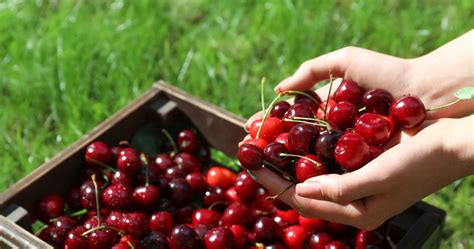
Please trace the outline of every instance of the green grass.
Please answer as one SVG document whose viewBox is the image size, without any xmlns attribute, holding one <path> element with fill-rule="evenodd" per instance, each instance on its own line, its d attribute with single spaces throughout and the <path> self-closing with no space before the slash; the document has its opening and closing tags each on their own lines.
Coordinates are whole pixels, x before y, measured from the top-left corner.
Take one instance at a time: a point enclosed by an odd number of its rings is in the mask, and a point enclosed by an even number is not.
<svg viewBox="0 0 474 249">
<path fill-rule="evenodd" d="M 183 1 L 46 1 L 2 0 L 0 4 L 0 142 L 0 190 L 3 190 L 87 132 L 100 122 L 149 88 L 155 80 L 164 79 L 189 92 L 228 110 L 247 117 L 259 108 L 259 80 L 263 75 L 273 84 L 267 84 L 266 93 L 270 97 L 272 85 L 293 72 L 298 65 L 305 60 L 347 45 L 359 46 L 402 57 L 415 57 L 428 52 L 474 27 L 473 11 L 474 5 L 470 0 L 450 1 L 356 1 Z M 452 185 L 427 198 L 428 201 L 448 211 L 443 248 L 474 248 L 474 178 L 465 179 L 456 190 Z"/>
</svg>

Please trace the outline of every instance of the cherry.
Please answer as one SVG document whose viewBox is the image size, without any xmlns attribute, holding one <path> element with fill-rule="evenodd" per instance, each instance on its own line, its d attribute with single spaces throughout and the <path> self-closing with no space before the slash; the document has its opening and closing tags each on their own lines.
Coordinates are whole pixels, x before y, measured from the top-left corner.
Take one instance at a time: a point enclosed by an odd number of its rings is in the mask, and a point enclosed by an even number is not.
<svg viewBox="0 0 474 249">
<path fill-rule="evenodd" d="M 383 148 L 379 146 L 371 145 L 369 147 L 369 151 L 368 162 L 376 158 L 384 152 Z"/>
<path fill-rule="evenodd" d="M 126 174 L 120 171 L 115 171 L 111 179 L 112 186 L 113 185 L 122 185 L 131 186 L 132 184 L 132 178 Z"/>
<path fill-rule="evenodd" d="M 291 106 L 288 102 L 284 101 L 280 101 L 276 103 L 275 103 L 270 112 L 270 117 L 275 117 L 281 119 L 282 119 L 285 114 L 287 111 Z"/>
<path fill-rule="evenodd" d="M 176 214 L 176 207 L 172 204 L 170 200 L 166 198 L 160 198 L 158 202 L 157 209 L 159 211 L 167 211 L 174 215 Z"/>
<path fill-rule="evenodd" d="M 258 147 L 254 145 L 248 144 L 244 144 L 239 147 L 237 155 L 239 161 L 242 166 L 247 169 L 251 170 L 255 170 L 261 168 L 263 160 L 263 150 Z"/>
<path fill-rule="evenodd" d="M 393 96 L 387 91 L 383 89 L 373 89 L 368 91 L 363 95 L 362 100 L 362 104 L 366 107 L 366 111 L 369 113 L 376 113 L 382 115 L 388 115 L 390 106 L 393 101 Z"/>
<path fill-rule="evenodd" d="M 84 222 L 82 226 L 87 230 L 89 230 L 98 226 L 99 225 L 99 221 L 97 216 L 92 216 Z M 100 219 L 101 223 L 104 223 L 104 218 L 102 215 Z"/>
<path fill-rule="evenodd" d="M 366 142 L 370 145 L 382 145 L 388 140 L 391 135 L 391 128 L 389 122 L 382 116 L 378 114 L 370 113 L 365 113 L 358 118 L 355 125 L 355 132 L 363 137 Z"/>
<path fill-rule="evenodd" d="M 334 240 L 326 244 L 325 249 L 349 249 L 349 248 L 346 244 L 342 242 L 337 240 Z"/>
<path fill-rule="evenodd" d="M 284 230 L 283 240 L 285 245 L 290 248 L 303 248 L 304 243 L 305 243 L 307 237 L 307 233 L 303 227 L 296 225 L 294 225 L 289 227 Z"/>
<path fill-rule="evenodd" d="M 241 225 L 245 227 L 249 227 L 251 224 L 253 219 L 252 214 L 252 212 L 248 206 L 241 202 L 235 202 L 231 204 L 227 207 L 227 208 L 222 215 L 221 220 L 222 224 L 225 226 L 230 226 L 236 224 Z"/>
<path fill-rule="evenodd" d="M 245 144 L 250 144 L 255 146 L 263 150 L 268 144 L 269 143 L 265 140 L 261 138 L 258 139 L 254 138 L 249 138 L 251 139 L 247 139 L 242 143 Z"/>
<path fill-rule="evenodd" d="M 350 229 L 350 226 L 341 223 L 333 222 L 328 222 L 326 226 L 328 231 L 331 233 L 336 234 L 343 234 L 347 233 Z"/>
<path fill-rule="evenodd" d="M 116 240 L 116 236 L 113 236 L 116 234 L 106 231 L 106 229 L 99 229 L 101 230 L 96 230 L 88 234 L 88 248 L 91 249 L 97 249 L 110 248 L 115 244 Z"/>
<path fill-rule="evenodd" d="M 287 154 L 288 153 L 288 149 L 287 148 L 284 144 L 276 142 L 275 142 L 268 144 L 263 151 L 264 156 L 264 160 L 268 162 L 282 171 L 286 172 L 288 169 L 289 165 L 287 157 L 280 156 L 281 153 Z"/>
<path fill-rule="evenodd" d="M 178 224 L 184 224 L 182 223 L 190 224 L 192 221 L 192 216 L 196 208 L 193 204 L 188 204 L 190 205 L 187 205 L 177 208 L 175 216 L 177 225 Z"/>
<path fill-rule="evenodd" d="M 122 221 L 119 222 L 119 226 L 118 228 L 126 232 L 126 233 L 134 238 L 139 239 L 145 234 L 148 227 L 148 220 L 146 214 L 141 212 L 132 212 L 130 213 L 124 213 L 122 216 Z"/>
<path fill-rule="evenodd" d="M 269 213 L 273 212 L 274 206 L 272 201 L 267 199 L 268 195 L 263 188 L 258 188 L 256 192 L 256 195 L 254 199 L 251 204 L 251 209 L 262 214 Z"/>
<path fill-rule="evenodd" d="M 220 218 L 220 214 L 216 211 L 207 209 L 198 209 L 196 210 L 195 210 L 192 216 L 192 224 L 193 226 L 202 225 L 206 225 L 210 229 L 218 226 Z"/>
<path fill-rule="evenodd" d="M 133 192 L 132 197 L 133 203 L 141 207 L 150 208 L 157 205 L 160 195 L 159 189 L 157 186 L 153 185 L 145 185 L 147 186 L 142 186 L 136 187 L 134 191 Z"/>
<path fill-rule="evenodd" d="M 322 130 L 318 138 L 315 143 L 315 150 L 316 156 L 322 160 L 323 162 L 328 163 L 334 160 L 334 152 L 337 142 L 339 139 L 343 134 L 342 132 L 336 130 L 330 131 L 326 130 Z"/>
<path fill-rule="evenodd" d="M 301 226 L 310 234 L 318 232 L 324 232 L 326 227 L 327 222 L 324 220 L 317 218 L 307 218 L 300 215 L 299 214 L 298 222 L 300 226 Z"/>
<path fill-rule="evenodd" d="M 364 249 L 368 246 L 372 245 L 376 245 L 382 242 L 382 239 L 373 231 L 364 231 L 362 230 L 358 232 L 355 238 L 355 248 L 358 249 Z"/>
<path fill-rule="evenodd" d="M 265 243 L 270 242 L 271 242 L 280 236 L 281 233 L 280 228 L 278 225 L 272 218 L 263 216 L 257 219 L 253 227 L 253 232 L 255 233 L 255 237 L 257 241 Z"/>
<path fill-rule="evenodd" d="M 188 171 L 183 167 L 179 165 L 175 165 L 177 166 L 173 166 L 167 169 L 165 173 L 165 178 L 168 180 L 170 180 L 178 178 L 185 178 L 188 173 Z"/>
<path fill-rule="evenodd" d="M 53 240 L 52 242 L 50 234 L 51 228 L 48 226 L 44 227 L 39 231 L 39 232 L 37 236 L 42 240 L 46 242 L 51 245 L 54 245 Z"/>
<path fill-rule="evenodd" d="M 81 226 L 78 226 L 69 231 L 68 235 L 67 235 L 64 248 L 67 249 L 87 249 L 87 237 L 81 235 L 88 230 Z"/>
<path fill-rule="evenodd" d="M 297 211 L 293 209 L 287 210 L 288 211 L 284 211 L 277 209 L 276 208 L 275 216 L 278 216 L 287 226 L 292 225 L 294 225 L 298 223 L 298 219 L 299 215 Z"/>
<path fill-rule="evenodd" d="M 200 172 L 193 172 L 189 174 L 188 174 L 185 179 L 190 186 L 193 192 L 200 193 L 204 192 L 206 190 L 207 184 L 206 177 Z"/>
<path fill-rule="evenodd" d="M 250 200 L 254 199 L 258 186 L 257 182 L 256 182 L 252 179 L 248 173 L 244 172 L 240 175 L 234 186 L 235 190 L 239 197 L 246 201 L 250 201 Z"/>
<path fill-rule="evenodd" d="M 52 242 L 56 245 L 63 245 L 65 241 L 70 230 L 72 230 L 76 225 L 76 221 L 70 217 L 66 216 L 61 216 L 56 218 L 51 222 L 50 227 L 50 237 Z"/>
<path fill-rule="evenodd" d="M 165 235 L 169 235 L 172 229 L 173 225 L 173 218 L 170 212 L 166 211 L 159 211 L 154 213 L 150 216 L 150 217 L 148 221 L 149 228 L 151 231 L 155 231 L 164 233 Z"/>
<path fill-rule="evenodd" d="M 235 189 L 235 187 L 231 187 L 225 191 L 225 195 L 227 203 L 231 203 L 237 201 L 243 201 L 243 200 L 237 193 Z"/>
<path fill-rule="evenodd" d="M 123 213 L 118 211 L 112 211 L 108 216 L 105 223 L 109 226 L 117 228 L 119 228 L 124 227 L 120 224 L 123 220 Z M 85 227 L 87 230 L 91 228 L 89 228 Z M 94 223 L 97 224 L 97 222 Z M 93 227 L 97 225 L 92 226 Z M 97 220 L 96 218 L 95 221 Z"/>
<path fill-rule="evenodd" d="M 171 156 L 167 153 L 157 154 L 154 160 L 154 164 L 159 167 L 162 172 L 165 172 L 166 170 L 174 165 L 174 163 L 171 158 Z"/>
<path fill-rule="evenodd" d="M 188 152 L 194 152 L 198 147 L 198 138 L 195 132 L 194 132 L 190 130 L 182 130 L 182 131 L 178 133 L 177 144 L 178 148 L 183 151 Z"/>
<path fill-rule="evenodd" d="M 330 100 L 325 101 L 320 104 L 320 107 L 316 113 L 316 117 L 321 120 L 328 120 L 330 111 L 334 106 L 337 103 L 332 99 L 328 99 Z M 324 110 L 326 110 L 326 116 L 324 116 Z"/>
<path fill-rule="evenodd" d="M 96 209 L 96 193 L 94 185 L 92 181 L 91 180 L 87 180 L 81 185 L 80 189 L 81 199 L 81 203 L 82 207 L 86 209 L 91 211 L 95 211 Z M 98 195 L 101 196 L 102 190 L 101 192 L 101 188 L 103 184 L 101 182 L 97 182 L 98 190 Z M 102 198 L 98 198 L 99 200 L 99 206 L 102 206 Z"/>
<path fill-rule="evenodd" d="M 343 80 L 339 86 L 334 93 L 333 97 L 336 102 L 341 102 L 343 101 L 351 103 L 356 106 L 358 106 L 362 98 L 363 94 L 363 90 L 361 89 L 357 83 L 351 80 Z"/>
<path fill-rule="evenodd" d="M 237 248 L 245 248 L 245 247 L 247 244 L 248 240 L 247 235 L 247 231 L 243 226 L 239 225 L 233 225 L 229 227 L 231 228 L 230 229 L 233 234 L 234 241 L 234 247 Z"/>
<path fill-rule="evenodd" d="M 351 171 L 358 169 L 366 163 L 369 155 L 369 147 L 361 136 L 355 133 L 346 133 L 340 138 L 337 144 L 334 152 L 335 160 L 340 166 L 346 170 Z"/>
<path fill-rule="evenodd" d="M 71 187 L 68 191 L 68 192 L 65 199 L 66 199 L 67 206 L 72 210 L 77 210 L 82 208 L 80 202 L 80 191 L 79 187 Z"/>
<path fill-rule="evenodd" d="M 348 102 L 339 102 L 334 105 L 334 107 L 330 110 L 329 115 L 329 117 L 327 117 L 328 122 L 330 123 L 331 127 L 337 130 L 343 131 L 354 126 L 357 116 L 358 111 L 354 105 Z"/>
<path fill-rule="evenodd" d="M 295 117 L 306 118 L 314 118 L 314 114 L 312 109 L 308 105 L 302 104 L 293 104 L 295 105 L 291 106 L 285 114 L 283 118 L 284 119 L 294 119 Z M 283 121 L 284 127 L 284 131 L 288 131 L 295 126 L 296 122 Z M 278 133 L 281 134 L 282 132 Z"/>
<path fill-rule="evenodd" d="M 105 206 L 110 210 L 122 210 L 126 209 L 131 206 L 132 190 L 131 188 L 125 185 L 111 185 L 104 190 L 102 194 L 102 199 Z"/>
<path fill-rule="evenodd" d="M 321 233 L 315 233 L 312 235 L 311 236 L 309 240 L 309 248 L 312 249 L 325 249 L 325 245 L 329 243 L 332 240 L 328 233 L 323 232 Z"/>
<path fill-rule="evenodd" d="M 124 148 L 120 146 L 114 146 L 110 148 L 110 150 L 112 154 L 112 159 L 115 160 L 118 158 L 120 151 Z"/>
<path fill-rule="evenodd" d="M 391 105 L 389 110 L 390 118 L 397 124 L 405 128 L 412 128 L 422 123 L 426 116 L 426 112 L 425 107 L 422 101 L 416 96 L 407 95 L 396 99 L 394 101 Z"/>
<path fill-rule="evenodd" d="M 261 130 L 260 137 L 269 142 L 273 142 L 276 137 L 281 133 L 284 132 L 284 126 L 282 122 L 279 118 L 273 117 L 267 117 L 264 122 L 263 126 Z M 250 127 L 249 132 L 252 138 L 256 138 L 260 125 L 261 127 L 262 119 L 257 119 L 252 123 Z"/>
<path fill-rule="evenodd" d="M 317 93 L 311 90 L 307 90 L 303 92 L 311 96 L 311 98 L 308 97 L 308 96 L 301 94 L 296 94 L 294 101 L 295 104 L 303 104 L 307 105 L 312 108 L 313 112 L 313 113 L 317 113 L 318 110 L 321 103 L 321 99 Z"/>
<path fill-rule="evenodd" d="M 309 154 L 313 147 L 316 140 L 319 135 L 319 130 L 315 127 L 311 125 L 307 124 L 298 124 L 292 128 L 289 132 L 288 137 L 288 141 L 290 153 L 301 155 Z"/>
<path fill-rule="evenodd" d="M 120 151 L 120 153 L 116 163 L 119 170 L 128 175 L 134 175 L 137 173 L 141 166 L 141 162 L 140 161 L 138 152 L 135 149 L 131 148 L 125 148 Z"/>
<path fill-rule="evenodd" d="M 201 248 L 201 245 L 200 240 L 197 234 L 190 226 L 183 224 L 177 226 L 173 228 L 172 232 L 169 238 L 169 244 L 172 249 L 192 249 Z"/>
<path fill-rule="evenodd" d="M 214 166 L 209 169 L 206 177 L 208 186 L 215 187 L 222 187 L 220 188 L 226 189 L 234 185 L 236 178 L 236 177 L 235 173 L 226 168 L 222 167 Z"/>
<path fill-rule="evenodd" d="M 160 232 L 156 231 L 152 231 L 145 235 L 145 236 L 140 242 L 140 246 L 138 247 L 133 247 L 136 248 L 148 248 L 165 249 L 169 249 L 166 235 Z M 127 243 L 128 248 L 130 248 Z"/>
<path fill-rule="evenodd" d="M 108 163 L 112 157 L 112 153 L 109 148 L 105 143 L 98 141 L 96 141 L 87 146 L 85 154 L 85 158 L 88 166 L 97 166 L 97 162 L 104 164 Z"/>
<path fill-rule="evenodd" d="M 225 192 L 222 188 L 218 187 L 210 187 L 204 194 L 203 200 L 204 198 L 204 203 L 206 206 L 210 206 L 215 203 L 218 202 L 225 202 L 226 200 Z"/>
<path fill-rule="evenodd" d="M 327 174 L 327 171 L 321 160 L 314 155 L 310 154 L 308 154 L 304 156 L 306 158 L 300 158 L 297 163 L 296 166 L 296 178 L 299 182 L 303 182 L 308 179 L 312 177 L 320 175 Z M 317 164 L 313 163 L 316 162 Z"/>
<path fill-rule="evenodd" d="M 231 249 L 233 248 L 233 244 L 234 238 L 232 231 L 228 228 L 224 227 L 217 227 L 210 230 L 205 234 L 204 239 L 205 248 L 208 249 Z"/>
<path fill-rule="evenodd" d="M 284 144 L 287 149 L 289 148 L 288 139 L 288 133 L 286 132 L 284 133 L 282 133 L 276 137 L 275 142 L 281 143 Z"/>
<path fill-rule="evenodd" d="M 59 216 L 63 213 L 64 205 L 64 200 L 61 196 L 55 195 L 49 195 L 42 197 L 38 202 L 36 206 L 36 214 L 41 221 L 48 224 L 50 219 L 55 218 Z"/>
<path fill-rule="evenodd" d="M 180 178 L 176 178 L 169 181 L 168 186 L 168 196 L 170 200 L 174 205 L 178 206 L 182 206 L 186 204 L 190 201 L 191 195 L 192 195 L 191 188 L 185 179 Z"/>
</svg>

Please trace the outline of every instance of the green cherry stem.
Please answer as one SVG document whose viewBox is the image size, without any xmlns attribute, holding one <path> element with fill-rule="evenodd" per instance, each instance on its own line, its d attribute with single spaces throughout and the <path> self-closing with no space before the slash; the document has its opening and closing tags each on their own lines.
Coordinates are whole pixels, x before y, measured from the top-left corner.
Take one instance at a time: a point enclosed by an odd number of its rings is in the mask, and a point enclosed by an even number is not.
<svg viewBox="0 0 474 249">
<path fill-rule="evenodd" d="M 113 172 L 114 172 L 118 171 L 112 167 L 101 162 L 89 157 L 86 157 L 86 161 L 88 161 L 96 164 L 109 170 Z"/>
<path fill-rule="evenodd" d="M 326 127 L 328 126 L 326 124 L 318 123 L 314 123 L 307 121 L 301 120 L 297 120 L 285 118 L 284 117 L 283 121 L 290 122 L 306 124 L 317 126 Z"/>
<path fill-rule="evenodd" d="M 262 112 L 265 112 L 265 108 L 264 95 L 264 88 L 265 80 L 266 80 L 264 76 L 261 80 L 261 100 Z"/>
<path fill-rule="evenodd" d="M 86 235 L 91 233 L 97 230 L 104 229 L 106 228 L 111 229 L 116 231 L 120 234 L 122 235 L 126 233 L 122 230 L 118 229 L 114 227 L 108 226 L 97 226 L 81 234 L 81 236 L 86 236 Z"/>
<path fill-rule="evenodd" d="M 362 112 L 366 110 L 366 109 L 365 105 L 364 107 L 361 107 L 358 111 L 358 112 Z"/>
<path fill-rule="evenodd" d="M 223 201 L 217 201 L 213 203 L 206 209 L 211 210 L 215 207 L 215 206 L 223 204 L 221 205 L 227 205 L 227 202 Z"/>
<path fill-rule="evenodd" d="M 330 97 L 333 84 L 333 76 L 331 73 L 330 76 L 329 89 L 326 101 L 326 103 L 325 107 L 323 111 L 324 113 L 323 120 L 326 121 L 326 114 L 328 107 L 329 99 Z"/>
<path fill-rule="evenodd" d="M 97 216 L 98 223 L 97 226 L 100 226 L 101 224 L 100 210 L 99 203 L 99 195 L 98 188 L 96 180 L 96 176 L 94 173 L 91 177 L 94 186 L 95 192 L 95 196 Z"/>
<path fill-rule="evenodd" d="M 169 132 L 165 129 L 160 130 L 162 131 L 162 132 L 167 138 L 170 142 L 173 148 L 173 152 L 174 154 L 178 152 L 178 150 L 177 146 Z"/>
<path fill-rule="evenodd" d="M 68 216 L 73 217 L 81 216 L 87 214 L 87 209 L 82 209 L 80 210 L 79 210 L 75 212 L 68 215 Z"/>
<path fill-rule="evenodd" d="M 270 106 L 264 111 L 264 115 L 263 117 L 257 133 L 256 138 L 257 139 L 259 139 L 263 125 L 268 115 L 273 107 L 279 99 L 281 99 L 284 94 L 280 94 L 276 96 L 270 104 Z"/>
<path fill-rule="evenodd" d="M 144 153 L 141 153 L 140 156 L 140 160 L 143 166 L 144 165 L 146 167 L 145 174 L 146 179 L 145 180 L 145 186 L 149 186 L 149 163 L 147 157 Z"/>
<path fill-rule="evenodd" d="M 291 95 L 298 95 L 296 94 L 303 95 L 309 98 L 314 102 L 318 104 L 318 108 L 322 110 L 321 106 L 319 106 L 319 102 L 310 95 L 302 91 L 293 90 L 289 90 L 289 91 L 284 92 Z"/>
<path fill-rule="evenodd" d="M 280 153 L 279 156 L 284 157 L 295 157 L 305 159 L 311 162 L 317 166 L 318 168 L 322 167 L 322 164 L 314 160 L 304 156 L 293 154 L 284 153 Z"/>
<path fill-rule="evenodd" d="M 449 107 L 461 101 L 463 99 L 459 99 L 459 98 L 454 101 L 444 105 L 438 107 L 426 109 L 427 112 L 430 112 L 435 111 Z"/>
</svg>

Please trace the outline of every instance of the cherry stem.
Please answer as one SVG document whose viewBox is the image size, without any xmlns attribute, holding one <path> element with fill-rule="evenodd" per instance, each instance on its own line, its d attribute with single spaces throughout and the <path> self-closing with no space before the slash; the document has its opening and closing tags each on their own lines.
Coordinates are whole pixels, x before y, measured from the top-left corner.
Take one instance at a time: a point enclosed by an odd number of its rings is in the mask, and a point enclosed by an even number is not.
<svg viewBox="0 0 474 249">
<path fill-rule="evenodd" d="M 365 105 L 364 107 L 362 107 L 357 111 L 360 112 L 367 110 L 366 109 Z"/>
<path fill-rule="evenodd" d="M 287 191 L 296 184 L 294 183 L 292 183 L 284 189 L 282 191 L 275 195 L 266 197 L 267 200 L 272 201 L 276 199 L 286 192 Z"/>
<path fill-rule="evenodd" d="M 162 129 L 162 131 L 167 138 L 170 142 L 172 145 L 174 154 L 175 153 L 179 152 L 178 151 L 176 144 L 173 139 L 169 132 L 165 129 Z"/>
<path fill-rule="evenodd" d="M 279 99 L 281 99 L 282 96 L 284 96 L 284 94 L 280 94 L 276 97 L 275 97 L 266 111 L 264 111 L 264 115 L 262 119 L 261 123 L 256 136 L 256 139 L 259 139 L 261 131 L 263 127 L 265 121 L 268 115 L 273 107 Z"/>
<path fill-rule="evenodd" d="M 279 173 L 286 179 L 292 182 L 293 183 L 297 183 L 298 181 L 290 175 L 269 162 L 264 160 L 263 163 L 264 165 L 268 167 L 273 171 L 275 171 Z"/>
<path fill-rule="evenodd" d="M 284 92 L 291 95 L 297 95 L 295 94 L 303 95 L 309 98 L 314 102 L 318 104 L 318 107 L 318 108 L 322 110 L 321 106 L 319 105 L 320 101 L 319 103 L 317 100 L 307 93 L 302 91 L 293 90 L 289 90 L 289 91 Z"/>
<path fill-rule="evenodd" d="M 83 209 L 79 210 L 75 212 L 68 215 L 68 216 L 72 217 L 81 216 L 85 214 L 87 214 L 87 209 Z"/>
<path fill-rule="evenodd" d="M 128 241 L 126 241 L 128 245 L 131 249 L 135 249 L 135 248 L 131 242 L 127 240 Z"/>
<path fill-rule="evenodd" d="M 323 111 L 324 113 L 323 120 L 326 121 L 326 114 L 328 107 L 329 99 L 330 97 L 333 84 L 333 76 L 330 72 L 330 76 L 329 89 L 326 101 L 326 103 L 325 107 Z"/>
<path fill-rule="evenodd" d="M 262 112 L 265 112 L 265 108 L 264 95 L 264 84 L 266 79 L 265 78 L 264 76 L 261 80 L 261 98 Z"/>
<path fill-rule="evenodd" d="M 145 154 L 143 153 L 141 153 L 140 156 L 140 160 L 142 164 L 146 167 L 145 174 L 146 177 L 145 186 L 149 186 L 149 163 L 147 158 Z"/>
<path fill-rule="evenodd" d="M 300 120 L 296 120 L 285 118 L 284 117 L 283 121 L 290 122 L 299 123 L 312 125 L 316 126 L 327 127 L 327 125 L 326 124 L 318 123 L 314 123 L 306 121 Z"/>
<path fill-rule="evenodd" d="M 329 124 L 325 121 L 320 119 L 314 118 L 300 117 L 296 116 L 292 118 L 292 120 L 296 120 L 311 121 L 319 122 L 320 123 L 325 125 Z"/>
<path fill-rule="evenodd" d="M 117 170 L 110 166 L 94 159 L 90 157 L 86 157 L 86 161 L 92 162 L 111 171 L 114 172 L 118 171 Z"/>
<path fill-rule="evenodd" d="M 117 231 L 118 233 L 122 235 L 126 233 L 122 230 L 118 229 L 114 227 L 108 226 L 97 226 L 93 228 L 88 230 L 81 234 L 81 236 L 86 236 L 86 235 L 91 233 L 97 230 L 103 229 L 106 228 Z"/>
<path fill-rule="evenodd" d="M 96 176 L 94 173 L 91 177 L 94 186 L 95 192 L 95 200 L 96 204 L 97 218 L 98 222 L 97 226 L 99 226 L 101 225 L 99 201 L 99 197 L 98 188 L 96 180 Z"/>
<path fill-rule="evenodd" d="M 316 161 L 305 156 L 298 155 L 294 154 L 280 153 L 279 156 L 284 157 L 295 157 L 304 159 L 309 161 L 316 165 L 317 168 L 321 168 L 322 166 L 322 164 Z"/>
<path fill-rule="evenodd" d="M 119 146 L 122 147 L 129 147 L 129 142 L 127 140 L 123 140 L 119 142 Z"/>
<path fill-rule="evenodd" d="M 460 98 L 456 99 L 456 100 L 444 105 L 438 107 L 426 109 L 427 112 L 435 111 L 449 107 L 461 101 L 463 99 L 459 99 Z"/>
<path fill-rule="evenodd" d="M 208 207 L 208 210 L 212 210 L 215 206 L 222 204 L 225 205 L 228 203 L 224 201 L 217 201 L 213 203 Z"/>
</svg>

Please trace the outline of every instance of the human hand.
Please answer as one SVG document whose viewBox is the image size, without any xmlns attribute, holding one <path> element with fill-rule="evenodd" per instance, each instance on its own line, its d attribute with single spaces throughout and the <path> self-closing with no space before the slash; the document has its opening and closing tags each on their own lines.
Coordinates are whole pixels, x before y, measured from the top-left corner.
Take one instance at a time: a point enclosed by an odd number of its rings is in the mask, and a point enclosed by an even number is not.
<svg viewBox="0 0 474 249">
<path fill-rule="evenodd" d="M 332 174 L 319 176 L 311 178 L 290 188 L 279 198 L 305 216 L 314 217 L 351 225 L 366 230 L 370 230 L 376 228 L 386 220 L 410 206 L 423 197 L 464 176 L 474 174 L 474 140 L 474 116 L 461 119 L 442 119 L 425 128 L 413 137 L 403 137 L 402 141 L 360 169 L 343 175 Z M 252 171 L 259 182 L 272 193 L 279 193 L 292 184 L 266 168 Z"/>
</svg>

